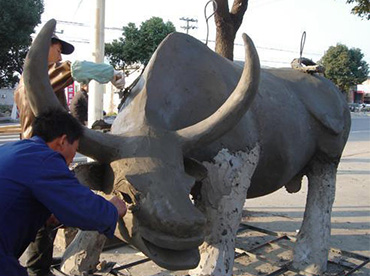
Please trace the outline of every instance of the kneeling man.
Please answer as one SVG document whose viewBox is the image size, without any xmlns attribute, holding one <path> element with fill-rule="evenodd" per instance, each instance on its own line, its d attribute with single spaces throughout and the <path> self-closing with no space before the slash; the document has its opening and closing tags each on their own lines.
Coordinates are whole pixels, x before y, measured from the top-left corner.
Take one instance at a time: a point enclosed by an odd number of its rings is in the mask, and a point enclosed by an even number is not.
<svg viewBox="0 0 370 276">
<path fill-rule="evenodd" d="M 0 275 L 14 276 L 12 275 L 28 275 L 26 269 L 21 266 L 18 260 L 30 242 L 34 240 L 37 232 L 53 214 L 60 222 L 68 226 L 77 227 L 83 230 L 95 230 L 112 238 L 116 225 L 117 219 L 124 216 L 126 212 L 126 204 L 115 196 L 109 202 L 100 196 L 95 194 L 88 188 L 80 184 L 68 167 L 76 153 L 83 130 L 79 122 L 69 114 L 64 111 L 52 111 L 41 114 L 36 118 L 33 124 L 33 138 L 6 144 L 0 147 Z"/>
</svg>

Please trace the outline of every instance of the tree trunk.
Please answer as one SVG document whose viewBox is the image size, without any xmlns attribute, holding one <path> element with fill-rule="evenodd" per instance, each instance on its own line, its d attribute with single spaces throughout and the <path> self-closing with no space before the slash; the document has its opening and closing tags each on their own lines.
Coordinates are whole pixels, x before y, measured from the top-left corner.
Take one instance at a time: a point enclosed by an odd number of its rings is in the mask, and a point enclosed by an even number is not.
<svg viewBox="0 0 370 276">
<path fill-rule="evenodd" d="M 229 12 L 228 0 L 215 0 L 217 3 L 217 10 L 215 14 L 216 34 L 216 44 L 215 51 L 222 56 L 231 60 L 233 60 L 234 42 L 236 33 L 238 30 L 243 20 L 243 17 L 248 5 L 248 0 L 234 0 L 234 2 L 231 11 Z"/>
</svg>

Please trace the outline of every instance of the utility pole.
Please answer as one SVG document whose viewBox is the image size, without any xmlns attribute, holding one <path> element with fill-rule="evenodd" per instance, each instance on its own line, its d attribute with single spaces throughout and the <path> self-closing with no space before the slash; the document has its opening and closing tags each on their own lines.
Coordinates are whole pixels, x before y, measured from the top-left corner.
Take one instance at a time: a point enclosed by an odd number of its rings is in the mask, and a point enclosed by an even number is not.
<svg viewBox="0 0 370 276">
<path fill-rule="evenodd" d="M 95 21 L 93 27 L 93 34 L 94 34 L 92 46 L 92 60 L 96 63 L 104 63 L 104 38 L 105 16 L 105 0 L 96 0 L 96 4 Z M 92 80 L 89 85 L 88 110 L 88 126 L 91 127 L 94 122 L 103 118 L 103 103 L 104 85 L 100 84 L 96 81 Z"/>
<path fill-rule="evenodd" d="M 189 22 L 193 22 L 197 23 L 198 21 L 197 19 L 189 18 L 187 18 L 181 17 L 180 20 L 185 21 L 186 21 L 187 25 L 186 23 L 186 26 L 181 26 L 182 29 L 185 29 L 187 34 L 188 34 L 189 29 L 195 29 L 198 27 L 190 25 L 189 26 Z"/>
</svg>

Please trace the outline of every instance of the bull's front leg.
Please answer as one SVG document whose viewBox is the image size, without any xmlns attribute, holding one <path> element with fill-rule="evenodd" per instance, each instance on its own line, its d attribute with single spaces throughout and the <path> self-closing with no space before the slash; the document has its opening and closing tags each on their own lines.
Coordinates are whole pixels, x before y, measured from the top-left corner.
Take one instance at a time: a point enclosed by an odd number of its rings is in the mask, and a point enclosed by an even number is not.
<svg viewBox="0 0 370 276">
<path fill-rule="evenodd" d="M 76 236 L 63 255 L 62 260 L 61 266 L 61 270 L 68 275 L 81 275 L 87 272 L 95 271 L 96 267 L 99 262 L 100 256 L 107 238 L 106 236 L 95 231 L 82 231 L 80 230 Z"/>
<path fill-rule="evenodd" d="M 311 165 L 307 175 L 308 179 L 308 192 L 306 205 L 303 222 L 297 238 L 294 250 L 293 267 L 299 270 L 308 272 L 317 275 L 321 275 L 326 270 L 328 257 L 330 232 L 331 232 L 331 213 L 335 195 L 335 187 L 337 167 L 336 162 L 330 162 L 326 163 L 322 161 L 315 160 Z"/>
<path fill-rule="evenodd" d="M 259 154 L 259 147 L 257 146 L 247 153 L 243 152 L 230 153 L 226 150 L 222 150 L 215 158 L 213 163 L 203 162 L 208 171 L 208 177 L 204 182 L 202 188 L 202 199 L 196 204 L 205 212 L 207 219 L 207 225 L 205 241 L 200 248 L 201 259 L 198 267 L 188 272 L 191 276 L 200 275 L 225 276 L 232 275 L 234 260 L 235 241 L 236 235 L 240 222 L 243 208 L 252 175 L 258 162 Z"/>
<path fill-rule="evenodd" d="M 83 272 L 95 271 L 100 258 L 104 246 L 107 239 L 105 235 L 100 234 L 96 231 L 83 231 L 79 230 L 78 234 L 76 236 L 70 244 L 64 253 L 62 257 L 61 268 L 62 272 L 68 275 L 82 275 Z M 98 194 L 103 197 L 107 200 L 111 199 L 113 195 L 109 195 L 102 193 L 104 192 L 96 191 L 94 192 Z"/>
</svg>

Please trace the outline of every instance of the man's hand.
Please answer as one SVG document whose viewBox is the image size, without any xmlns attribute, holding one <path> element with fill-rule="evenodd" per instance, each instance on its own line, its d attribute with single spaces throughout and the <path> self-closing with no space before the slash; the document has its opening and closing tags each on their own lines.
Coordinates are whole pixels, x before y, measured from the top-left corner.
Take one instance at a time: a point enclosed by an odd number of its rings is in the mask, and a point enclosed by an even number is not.
<svg viewBox="0 0 370 276">
<path fill-rule="evenodd" d="M 114 70 L 114 75 L 111 81 L 112 84 L 118 89 L 123 89 L 125 85 L 125 75 L 122 71 L 118 71 Z"/>
<path fill-rule="evenodd" d="M 127 208 L 125 202 L 120 199 L 116 196 L 113 196 L 109 201 L 116 207 L 118 212 L 118 216 L 121 218 L 122 217 L 126 214 L 127 210 Z"/>
</svg>

